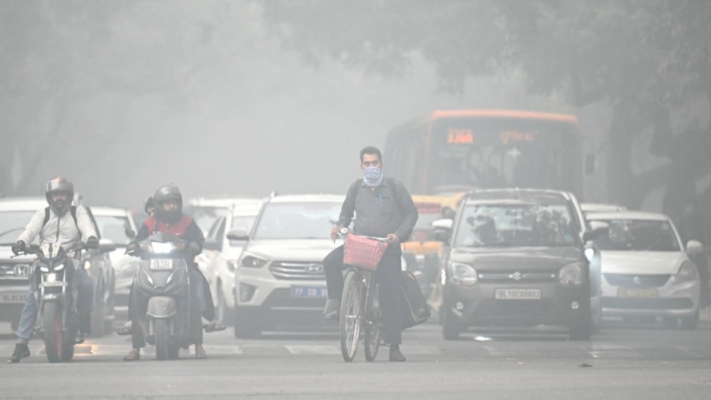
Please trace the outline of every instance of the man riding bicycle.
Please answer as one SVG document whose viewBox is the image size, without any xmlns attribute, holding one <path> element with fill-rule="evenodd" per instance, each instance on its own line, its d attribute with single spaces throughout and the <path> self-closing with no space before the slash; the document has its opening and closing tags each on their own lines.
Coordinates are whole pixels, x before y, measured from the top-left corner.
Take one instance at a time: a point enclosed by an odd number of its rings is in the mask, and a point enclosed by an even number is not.
<svg viewBox="0 0 711 400">
<path fill-rule="evenodd" d="M 377 277 L 380 288 L 380 302 L 382 309 L 384 324 L 385 342 L 390 344 L 390 361 L 407 361 L 399 349 L 402 334 L 400 284 L 402 252 L 399 243 L 408 240 L 418 218 L 418 211 L 408 191 L 400 181 L 384 177 L 382 157 L 379 149 L 370 146 L 361 150 L 360 155 L 363 177 L 352 184 L 344 201 L 338 223 L 332 230 L 331 235 L 332 240 L 336 239 L 339 230 L 350 225 L 355 213 L 357 217 L 353 230 L 353 234 L 376 237 L 387 237 L 390 242 L 377 270 Z M 345 267 L 343 260 L 345 247 L 341 246 L 326 256 L 323 263 L 327 281 L 328 297 L 324 313 L 330 319 L 338 313 L 344 284 L 342 271 Z"/>
</svg>

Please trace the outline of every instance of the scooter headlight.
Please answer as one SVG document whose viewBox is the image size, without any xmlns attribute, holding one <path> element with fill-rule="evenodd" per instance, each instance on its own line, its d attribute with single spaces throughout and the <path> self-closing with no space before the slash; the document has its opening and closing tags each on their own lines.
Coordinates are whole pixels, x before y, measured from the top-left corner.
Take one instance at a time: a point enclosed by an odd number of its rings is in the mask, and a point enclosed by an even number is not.
<svg viewBox="0 0 711 400">
<path fill-rule="evenodd" d="M 157 254 L 168 254 L 174 251 L 175 247 L 173 243 L 165 243 L 153 242 L 151 245 L 153 252 Z"/>
<path fill-rule="evenodd" d="M 54 271 L 56 272 L 64 270 L 64 264 L 61 264 L 54 266 Z M 89 263 L 88 260 L 87 263 Z"/>
</svg>

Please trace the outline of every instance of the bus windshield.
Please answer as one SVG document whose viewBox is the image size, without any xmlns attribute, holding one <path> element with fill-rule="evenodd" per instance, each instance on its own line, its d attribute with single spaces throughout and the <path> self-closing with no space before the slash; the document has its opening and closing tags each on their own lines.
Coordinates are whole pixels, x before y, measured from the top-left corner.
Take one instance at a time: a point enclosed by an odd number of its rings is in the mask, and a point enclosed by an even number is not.
<svg viewBox="0 0 711 400">
<path fill-rule="evenodd" d="M 494 117 L 459 117 L 435 120 L 432 127 L 430 142 L 430 158 L 427 191 L 431 193 L 438 193 L 453 187 L 476 188 L 528 187 L 576 191 L 579 169 L 577 130 L 573 123 L 550 120 Z"/>
</svg>

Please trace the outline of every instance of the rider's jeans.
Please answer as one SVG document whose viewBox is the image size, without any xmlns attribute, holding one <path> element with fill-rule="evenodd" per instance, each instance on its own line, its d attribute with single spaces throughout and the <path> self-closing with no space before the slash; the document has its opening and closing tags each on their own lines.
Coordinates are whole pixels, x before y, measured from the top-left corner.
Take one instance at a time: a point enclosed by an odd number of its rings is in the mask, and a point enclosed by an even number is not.
<svg viewBox="0 0 711 400">
<path fill-rule="evenodd" d="M 401 291 L 401 253 L 397 251 L 387 251 L 383 257 L 376 273 L 380 289 L 380 301 L 384 323 L 384 341 L 392 345 L 400 345 L 402 336 Z M 344 280 L 342 272 L 345 267 L 343 263 L 343 246 L 340 246 L 327 255 L 324 261 L 324 269 L 326 276 L 328 291 L 328 298 L 340 300 L 343 292 Z"/>
<path fill-rule="evenodd" d="M 31 339 L 37 319 L 38 307 L 36 302 L 34 285 L 30 284 L 21 315 L 16 334 L 17 337 L 28 341 Z M 78 268 L 79 280 L 77 304 L 77 311 L 80 313 L 90 313 L 93 309 L 93 283 L 86 270 L 82 268 Z M 34 274 L 30 274 L 30 282 L 34 281 Z M 72 260 L 77 268 L 79 264 L 76 260 Z"/>
</svg>

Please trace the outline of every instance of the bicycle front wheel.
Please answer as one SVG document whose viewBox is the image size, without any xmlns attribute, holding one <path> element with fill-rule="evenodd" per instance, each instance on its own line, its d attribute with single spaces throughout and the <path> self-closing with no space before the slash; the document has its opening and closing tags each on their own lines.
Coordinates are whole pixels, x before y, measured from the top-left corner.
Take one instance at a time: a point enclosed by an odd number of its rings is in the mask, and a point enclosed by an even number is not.
<svg viewBox="0 0 711 400">
<path fill-rule="evenodd" d="M 382 316 L 379 298 L 379 286 L 376 281 L 375 283 L 370 291 L 366 304 L 365 313 L 366 317 L 365 319 L 366 323 L 364 335 L 364 348 L 366 360 L 370 362 L 375 360 L 380 346 L 382 335 Z"/>
<path fill-rule="evenodd" d="M 340 315 L 340 338 L 342 354 L 345 361 L 352 362 L 356 354 L 359 340 L 362 315 L 361 296 L 363 286 L 362 281 L 358 272 L 351 270 L 346 275 L 341 302 Z"/>
</svg>

